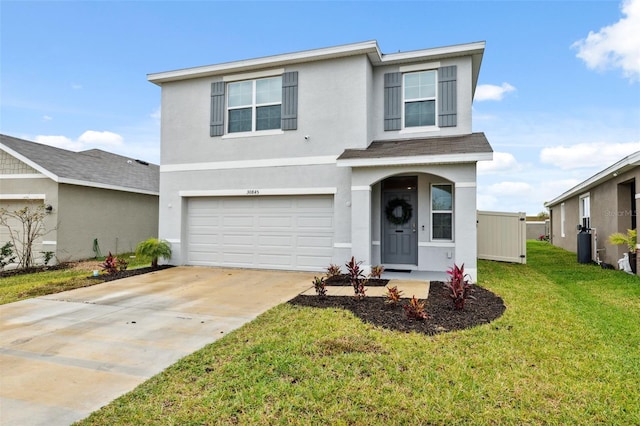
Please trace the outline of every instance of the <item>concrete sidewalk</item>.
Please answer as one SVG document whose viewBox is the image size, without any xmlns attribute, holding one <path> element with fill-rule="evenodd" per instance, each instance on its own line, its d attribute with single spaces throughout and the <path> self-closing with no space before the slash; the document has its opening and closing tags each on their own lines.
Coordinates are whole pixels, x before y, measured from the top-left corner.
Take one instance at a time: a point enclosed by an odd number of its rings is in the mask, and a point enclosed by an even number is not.
<svg viewBox="0 0 640 426">
<path fill-rule="evenodd" d="M 81 419 L 160 372 L 181 358 L 220 338 L 274 306 L 290 299 L 310 288 L 313 274 L 307 273 L 188 267 L 178 267 L 85 288 L 0 306 L 0 425 L 67 425 Z"/>
</svg>

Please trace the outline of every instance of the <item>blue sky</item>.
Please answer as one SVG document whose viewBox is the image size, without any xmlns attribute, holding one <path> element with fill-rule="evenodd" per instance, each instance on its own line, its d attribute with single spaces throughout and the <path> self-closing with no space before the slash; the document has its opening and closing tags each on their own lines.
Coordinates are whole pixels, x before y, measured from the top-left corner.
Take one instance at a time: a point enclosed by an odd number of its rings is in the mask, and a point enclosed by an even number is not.
<svg viewBox="0 0 640 426">
<path fill-rule="evenodd" d="M 0 1 L 0 133 L 74 150 L 97 148 L 158 163 L 160 143 L 160 88 L 146 81 L 146 74 L 376 39 L 383 54 L 479 41 L 487 41 L 474 104 L 473 131 L 485 132 L 495 152 L 494 161 L 479 165 L 478 208 L 483 210 L 541 212 L 545 202 L 640 148 L 640 0 L 616 1 L 498 1 L 329 2 L 99 1 L 71 2 Z"/>
</svg>

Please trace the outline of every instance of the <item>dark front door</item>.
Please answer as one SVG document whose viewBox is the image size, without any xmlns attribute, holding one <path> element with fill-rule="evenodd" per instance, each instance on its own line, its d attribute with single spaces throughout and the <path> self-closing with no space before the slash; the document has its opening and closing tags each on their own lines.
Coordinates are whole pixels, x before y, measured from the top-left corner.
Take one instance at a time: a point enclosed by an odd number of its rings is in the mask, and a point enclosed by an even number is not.
<svg viewBox="0 0 640 426">
<path fill-rule="evenodd" d="M 417 253 L 418 249 L 417 242 L 417 211 L 417 178 L 413 177 L 390 178 L 383 183 L 382 204 L 382 262 L 386 264 L 404 264 L 417 265 Z"/>
</svg>

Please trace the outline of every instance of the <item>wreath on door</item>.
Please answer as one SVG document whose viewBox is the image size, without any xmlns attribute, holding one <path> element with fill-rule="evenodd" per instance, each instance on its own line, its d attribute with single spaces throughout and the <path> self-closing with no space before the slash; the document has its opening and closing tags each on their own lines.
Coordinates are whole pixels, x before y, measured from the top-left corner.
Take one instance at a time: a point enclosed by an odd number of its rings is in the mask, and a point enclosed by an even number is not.
<svg viewBox="0 0 640 426">
<path fill-rule="evenodd" d="M 402 225 L 407 223 L 411 219 L 412 215 L 412 206 L 406 201 L 402 199 L 398 198 L 394 198 L 388 202 L 385 208 L 385 213 L 387 220 L 391 223 L 395 225 Z M 401 209 L 401 214 L 396 216 L 396 211 L 399 206 Z"/>
</svg>

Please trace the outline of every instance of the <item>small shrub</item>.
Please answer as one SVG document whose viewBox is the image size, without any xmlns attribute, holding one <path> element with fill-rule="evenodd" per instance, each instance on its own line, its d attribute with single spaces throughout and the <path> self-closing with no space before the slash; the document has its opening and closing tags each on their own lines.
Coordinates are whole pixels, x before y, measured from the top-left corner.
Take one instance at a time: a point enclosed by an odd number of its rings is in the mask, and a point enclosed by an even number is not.
<svg viewBox="0 0 640 426">
<path fill-rule="evenodd" d="M 108 255 L 105 259 L 104 262 L 100 265 L 103 271 L 110 275 L 115 275 L 118 271 L 118 258 L 114 258 L 110 251 Z"/>
<path fill-rule="evenodd" d="M 16 258 L 13 251 L 13 246 L 12 242 L 6 242 L 0 249 L 0 271 L 4 269 L 4 267 L 10 264 L 15 262 Z"/>
<path fill-rule="evenodd" d="M 324 277 L 314 277 L 313 281 L 314 287 L 315 290 L 317 295 L 321 297 L 325 297 L 327 292 L 325 281 Z"/>
<path fill-rule="evenodd" d="M 55 255 L 54 256 L 54 252 L 50 251 L 45 251 L 47 252 L 41 252 L 41 253 L 43 256 L 43 261 L 45 266 L 49 265 L 48 264 Z"/>
<path fill-rule="evenodd" d="M 124 271 L 127 269 L 129 262 L 125 259 L 121 257 L 118 257 L 116 261 L 117 267 L 119 271 Z"/>
<path fill-rule="evenodd" d="M 455 310 L 463 310 L 466 299 L 470 297 L 469 292 L 471 285 L 469 281 L 470 279 L 470 275 L 464 273 L 464 264 L 460 267 L 454 264 L 454 266 L 448 269 L 447 273 L 449 276 L 449 281 L 445 284 L 449 291 L 450 298 L 452 299 Z"/>
<path fill-rule="evenodd" d="M 366 296 L 366 289 L 365 287 L 367 280 L 360 266 L 362 262 L 356 262 L 354 257 L 352 256 L 351 260 L 344 265 L 347 267 L 348 275 L 350 282 L 354 289 L 355 298 L 360 299 Z"/>
<path fill-rule="evenodd" d="M 380 279 L 382 274 L 384 271 L 384 266 L 380 265 L 376 265 L 378 266 L 373 266 L 369 275 L 372 278 Z"/>
<path fill-rule="evenodd" d="M 397 286 L 393 286 L 395 287 L 389 287 L 387 288 L 387 292 L 385 294 L 386 298 L 385 302 L 386 304 L 397 305 L 400 301 L 403 292 L 400 290 L 398 290 Z"/>
<path fill-rule="evenodd" d="M 408 304 L 402 305 L 408 320 L 424 320 L 429 317 L 425 311 L 425 303 L 418 300 L 414 295 Z"/>
<path fill-rule="evenodd" d="M 341 275 L 341 270 L 340 266 L 332 264 L 330 264 L 327 268 L 327 272 L 326 274 L 327 278 L 337 277 L 337 276 Z"/>
</svg>

